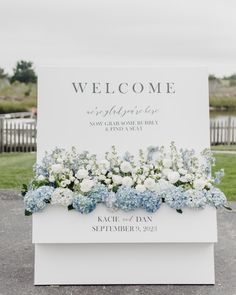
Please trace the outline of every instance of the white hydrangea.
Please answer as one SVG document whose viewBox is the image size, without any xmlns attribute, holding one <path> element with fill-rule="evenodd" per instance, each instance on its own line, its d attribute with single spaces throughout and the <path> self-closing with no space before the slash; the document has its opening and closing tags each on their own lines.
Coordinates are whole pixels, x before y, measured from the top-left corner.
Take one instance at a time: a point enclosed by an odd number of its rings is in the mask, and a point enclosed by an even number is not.
<svg viewBox="0 0 236 295">
<path fill-rule="evenodd" d="M 53 192 L 51 198 L 51 204 L 53 205 L 57 205 L 68 206 L 72 203 L 73 197 L 73 193 L 70 189 L 66 188 L 56 188 Z"/>
<path fill-rule="evenodd" d="M 156 184 L 154 179 L 152 178 L 147 178 L 146 180 L 145 178 L 144 185 L 147 189 L 152 191 L 156 189 L 155 188 Z"/>
<path fill-rule="evenodd" d="M 133 184 L 133 179 L 131 178 L 132 177 L 127 176 L 123 177 L 122 182 L 122 184 L 125 186 L 131 187 Z"/>
<path fill-rule="evenodd" d="M 85 193 L 90 191 L 94 185 L 94 184 L 93 180 L 87 179 L 83 179 L 83 180 L 80 184 L 80 189 L 82 192 L 86 192 Z"/>
<path fill-rule="evenodd" d="M 122 176 L 118 175 L 114 175 L 113 174 L 112 179 L 115 185 L 116 184 L 117 185 L 122 184 L 123 179 Z"/>
<path fill-rule="evenodd" d="M 146 187 L 145 186 L 141 184 L 137 184 L 135 188 L 136 190 L 140 192 L 144 192 L 146 189 Z"/>
<path fill-rule="evenodd" d="M 193 183 L 193 187 L 198 190 L 200 190 L 204 189 L 207 183 L 208 182 L 204 179 L 195 179 Z"/>
<path fill-rule="evenodd" d="M 155 190 L 158 193 L 162 192 L 167 189 L 174 187 L 174 185 L 170 183 L 170 182 L 163 179 L 161 179 L 156 183 Z"/>
<path fill-rule="evenodd" d="M 178 172 L 174 171 L 167 174 L 169 175 L 167 177 L 170 183 L 174 184 L 175 183 L 180 179 L 180 174 Z"/>
<path fill-rule="evenodd" d="M 86 169 L 82 168 L 80 169 L 79 169 L 75 175 L 76 178 L 80 180 L 86 178 L 88 175 L 88 171 Z"/>
</svg>

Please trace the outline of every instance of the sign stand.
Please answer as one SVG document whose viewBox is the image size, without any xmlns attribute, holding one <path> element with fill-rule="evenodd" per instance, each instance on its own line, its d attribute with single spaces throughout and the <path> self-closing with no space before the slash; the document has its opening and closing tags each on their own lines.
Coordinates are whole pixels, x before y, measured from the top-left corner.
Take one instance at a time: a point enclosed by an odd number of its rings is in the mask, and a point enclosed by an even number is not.
<svg viewBox="0 0 236 295">
<path fill-rule="evenodd" d="M 76 146 L 80 151 L 87 150 L 100 155 L 112 145 L 116 146 L 119 152 L 129 151 L 134 154 L 140 148 L 145 148 L 151 145 L 169 145 L 173 140 L 178 147 L 193 148 L 199 152 L 209 146 L 209 126 L 207 72 L 202 68 L 160 68 L 156 67 L 116 68 L 41 68 L 39 75 L 38 162 L 46 150 L 52 150 L 56 146 L 66 148 Z M 155 213 L 151 214 L 141 210 L 130 212 L 110 212 L 105 206 L 99 205 L 92 213 L 85 215 L 57 206 L 49 206 L 42 212 L 33 214 L 33 242 L 35 246 L 35 285 L 70 284 L 215 284 L 214 265 L 214 244 L 217 240 L 216 209 L 208 206 L 204 210 L 184 209 L 182 215 L 164 205 Z M 162 90 L 158 91 L 159 84 Z M 142 111 L 134 113 L 137 109 Z"/>
</svg>

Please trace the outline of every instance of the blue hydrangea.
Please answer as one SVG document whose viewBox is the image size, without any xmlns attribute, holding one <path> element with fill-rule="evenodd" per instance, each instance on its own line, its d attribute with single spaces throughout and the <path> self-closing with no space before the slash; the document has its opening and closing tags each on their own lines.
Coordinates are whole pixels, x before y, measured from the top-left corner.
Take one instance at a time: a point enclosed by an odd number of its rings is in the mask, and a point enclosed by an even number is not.
<svg viewBox="0 0 236 295">
<path fill-rule="evenodd" d="M 204 208 L 206 206 L 207 202 L 206 196 L 204 192 L 204 191 L 194 189 L 190 189 L 186 191 L 185 194 L 187 198 L 186 203 L 187 207 L 192 208 Z"/>
<path fill-rule="evenodd" d="M 94 187 L 93 187 L 89 194 L 90 199 L 91 198 L 97 203 L 105 202 L 105 201 L 108 197 L 109 196 L 109 192 L 106 186 L 104 185 L 98 185 Z"/>
<path fill-rule="evenodd" d="M 106 199 L 105 198 L 105 203 L 106 207 L 113 210 L 117 210 L 118 208 L 116 206 L 116 194 L 113 192 L 109 192 L 109 193 Z"/>
<path fill-rule="evenodd" d="M 166 204 L 170 206 L 172 208 L 179 210 L 186 206 L 186 204 L 187 198 L 185 193 L 183 189 L 184 188 L 178 187 L 173 187 L 171 188 L 166 190 L 165 193 L 165 200 Z"/>
<path fill-rule="evenodd" d="M 140 193 L 141 201 L 141 207 L 144 209 L 148 212 L 153 213 L 157 211 L 160 208 L 161 204 L 161 198 L 155 193 L 149 190 L 147 190 L 145 191 Z"/>
<path fill-rule="evenodd" d="M 206 198 L 208 203 L 213 206 L 217 208 L 223 207 L 223 206 L 227 204 L 227 199 L 225 195 L 220 189 L 213 187 L 211 189 L 205 192 L 206 194 Z"/>
<path fill-rule="evenodd" d="M 28 212 L 33 213 L 38 212 L 38 211 L 43 209 L 46 205 L 46 202 L 49 201 L 54 190 L 54 188 L 49 186 L 42 186 L 38 188 L 37 189 L 28 191 L 24 197 L 25 210 Z"/>
<path fill-rule="evenodd" d="M 74 198 L 72 204 L 73 208 L 77 211 L 83 214 L 87 214 L 93 211 L 96 207 L 96 201 L 88 196 L 85 196 L 81 194 L 76 194 Z"/>
<path fill-rule="evenodd" d="M 130 211 L 135 210 L 135 209 L 140 207 L 141 203 L 141 198 L 139 192 L 133 188 L 125 186 L 121 186 L 116 193 L 116 198 L 115 205 L 116 207 L 125 211 Z"/>
</svg>

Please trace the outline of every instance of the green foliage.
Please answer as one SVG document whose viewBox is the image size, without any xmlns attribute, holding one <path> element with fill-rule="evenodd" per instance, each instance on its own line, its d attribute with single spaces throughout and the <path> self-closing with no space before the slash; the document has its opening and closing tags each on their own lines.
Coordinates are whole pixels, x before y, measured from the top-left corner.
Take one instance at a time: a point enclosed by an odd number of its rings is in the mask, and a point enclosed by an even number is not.
<svg viewBox="0 0 236 295">
<path fill-rule="evenodd" d="M 0 79 L 8 79 L 9 78 L 7 73 L 5 73 L 4 69 L 0 67 Z"/>
<path fill-rule="evenodd" d="M 236 110 L 236 97 L 217 97 L 213 96 L 211 97 L 210 98 L 210 107 L 212 107 L 216 109 L 229 110 Z"/>
<path fill-rule="evenodd" d="M 11 80 L 11 83 L 17 81 L 25 83 L 36 83 L 37 81 L 37 77 L 33 68 L 33 63 L 29 61 L 30 62 L 22 60 L 17 62 L 16 66 L 13 70 L 13 75 L 10 80 Z"/>
</svg>

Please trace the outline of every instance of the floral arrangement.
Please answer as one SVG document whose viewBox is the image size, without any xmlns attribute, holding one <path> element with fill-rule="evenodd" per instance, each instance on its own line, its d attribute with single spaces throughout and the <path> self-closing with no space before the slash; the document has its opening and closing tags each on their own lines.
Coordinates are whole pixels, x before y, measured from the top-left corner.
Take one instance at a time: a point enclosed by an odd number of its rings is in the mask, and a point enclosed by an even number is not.
<svg viewBox="0 0 236 295">
<path fill-rule="evenodd" d="M 70 210 L 75 210 L 84 214 L 92 212 L 98 203 L 103 203 L 108 209 L 129 211 L 141 208 L 151 213 L 156 212 L 163 203 L 181 213 L 185 207 L 201 209 L 208 205 L 218 208 L 223 207 L 229 208 L 224 193 L 213 185 L 220 183 L 220 179 L 224 174 L 223 170 L 216 172 L 214 178 L 211 174 L 211 168 L 214 164 L 214 158 L 210 150 L 205 150 L 198 156 L 194 150 L 184 149 L 177 149 L 176 144 L 172 143 L 169 147 L 149 147 L 146 151 L 140 150 L 137 158 L 127 152 L 121 157 L 114 146 L 105 154 L 103 159 L 99 160 L 97 156 L 86 151 L 79 153 L 74 147 L 69 151 L 57 148 L 50 153 L 46 153 L 41 163 L 34 166 L 35 176 L 28 185 L 24 185 L 22 193 L 24 200 L 26 216 L 44 209 L 48 204 L 65 206 Z"/>
</svg>

